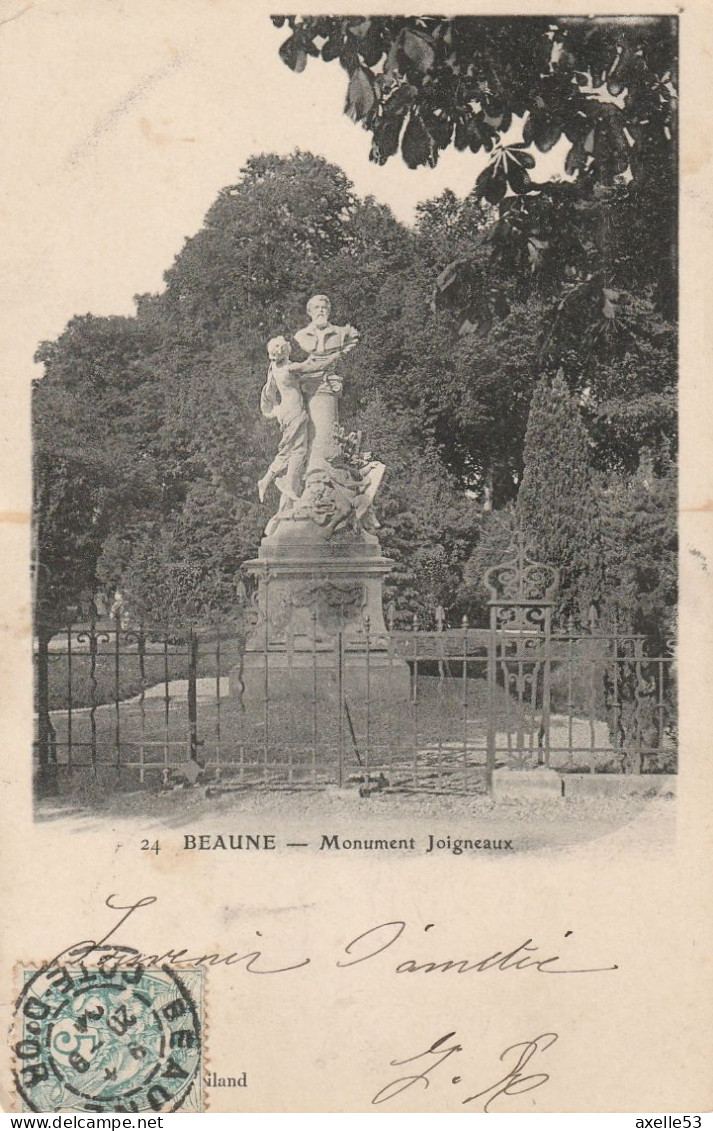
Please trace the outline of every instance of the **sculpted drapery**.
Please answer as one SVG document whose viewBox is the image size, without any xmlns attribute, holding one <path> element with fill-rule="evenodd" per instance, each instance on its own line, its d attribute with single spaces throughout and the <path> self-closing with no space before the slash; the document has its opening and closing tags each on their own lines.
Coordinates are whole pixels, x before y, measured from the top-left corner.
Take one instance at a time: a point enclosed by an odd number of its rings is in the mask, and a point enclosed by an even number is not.
<svg viewBox="0 0 713 1131">
<path fill-rule="evenodd" d="M 328 538 L 343 528 L 373 530 L 377 525 L 371 506 L 385 467 L 361 451 L 361 433 L 345 433 L 338 425 L 338 400 L 342 391 L 342 376 L 335 370 L 340 360 L 358 344 L 359 332 L 349 325 L 337 326 L 330 322 L 331 304 L 325 295 L 317 295 L 306 305 L 311 322 L 295 334 L 295 341 L 308 356 L 304 362 L 291 362 L 289 344 L 285 338 L 273 338 L 268 345 L 270 365 L 261 396 L 261 410 L 264 416 L 278 420 L 282 434 L 277 454 L 258 485 L 261 501 L 273 480 L 281 495 L 278 511 L 268 525 L 266 535 L 272 534 L 282 520 L 293 519 L 309 520 Z"/>
</svg>

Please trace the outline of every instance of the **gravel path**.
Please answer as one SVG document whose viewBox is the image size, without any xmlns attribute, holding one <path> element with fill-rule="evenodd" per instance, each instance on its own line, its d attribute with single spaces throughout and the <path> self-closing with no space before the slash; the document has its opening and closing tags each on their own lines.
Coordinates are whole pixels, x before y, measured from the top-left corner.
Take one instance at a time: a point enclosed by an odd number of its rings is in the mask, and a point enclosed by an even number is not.
<svg viewBox="0 0 713 1131">
<path fill-rule="evenodd" d="M 41 806 L 38 819 L 59 822 L 68 833 L 117 828 L 126 836 L 133 825 L 138 834 L 150 824 L 154 836 L 166 832 L 275 832 L 279 840 L 308 842 L 309 848 L 300 851 L 318 850 L 322 835 L 337 833 L 344 837 L 414 837 L 426 842 L 428 835 L 512 840 L 515 853 L 595 847 L 591 842 L 609 841 L 611 847 L 638 854 L 671 851 L 675 834 L 675 800 L 670 797 L 578 798 L 496 804 L 486 797 L 469 795 L 375 794 L 362 799 L 354 789 L 288 790 L 278 792 L 256 789 L 207 798 L 201 787 L 154 794 L 143 792 L 110 795 L 104 806 L 87 813 L 47 803 Z"/>
</svg>

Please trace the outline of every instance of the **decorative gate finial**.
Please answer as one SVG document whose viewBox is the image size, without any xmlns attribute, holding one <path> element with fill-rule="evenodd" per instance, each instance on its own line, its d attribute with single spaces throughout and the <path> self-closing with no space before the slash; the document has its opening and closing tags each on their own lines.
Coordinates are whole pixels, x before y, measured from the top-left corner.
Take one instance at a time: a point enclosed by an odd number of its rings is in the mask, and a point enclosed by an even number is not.
<svg viewBox="0 0 713 1131">
<path fill-rule="evenodd" d="M 522 529 L 517 528 L 503 561 L 487 570 L 484 576 L 484 583 L 488 591 L 490 603 L 551 604 L 559 584 L 560 572 L 556 567 L 537 561 L 532 554 L 531 548 Z"/>
</svg>

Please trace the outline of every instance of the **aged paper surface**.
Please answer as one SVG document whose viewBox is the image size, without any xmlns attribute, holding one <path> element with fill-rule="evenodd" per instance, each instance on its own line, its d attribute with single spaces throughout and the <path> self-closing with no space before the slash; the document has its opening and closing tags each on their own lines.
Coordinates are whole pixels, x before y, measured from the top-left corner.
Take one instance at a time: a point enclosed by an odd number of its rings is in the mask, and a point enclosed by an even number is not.
<svg viewBox="0 0 713 1131">
<path fill-rule="evenodd" d="M 290 119 L 282 87 L 259 74 L 240 84 L 263 34 L 275 59 L 280 42 L 261 4 L 246 12 L 227 2 L 5 5 L 0 27 L 0 56 L 10 117 L 3 205 L 5 258 L 2 509 L 4 561 L 2 680 L 3 929 L 0 998 L 5 1045 L 0 1088 L 3 1109 L 109 1110 L 92 1066 L 93 1092 L 71 1095 L 24 1073 L 52 1023 L 62 1028 L 65 1058 L 81 1076 L 87 1035 L 111 1003 L 114 1035 L 161 1012 L 164 1044 L 155 1109 L 271 1112 L 452 1112 L 474 1110 L 521 1112 L 702 1111 L 713 1104 L 713 980 L 710 943 L 711 762 L 709 754 L 713 486 L 711 482 L 708 277 L 711 250 L 709 77 L 713 32 L 708 5 L 646 4 L 646 14 L 679 16 L 681 58 L 680 246 L 681 286 L 680 419 L 680 758 L 676 801 L 657 795 L 584 832 L 556 801 L 530 816 L 519 807 L 468 807 L 446 795 L 408 800 L 329 793 L 204 794 L 186 789 L 180 806 L 162 796 L 137 811 L 47 808 L 34 819 L 30 765 L 33 723 L 30 600 L 29 389 L 33 348 L 95 302 L 97 314 L 128 313 L 131 293 L 159 289 L 161 274 L 246 155 L 267 146 L 268 122 Z M 333 159 L 325 138 L 357 128 L 315 100 L 328 75 L 313 67 L 315 148 Z M 513 845 L 505 851 L 455 853 L 435 843 L 484 836 Z M 81 978 L 94 976 L 99 946 L 119 960 L 91 996 L 79 998 Z M 84 276 L 121 274 L 126 306 L 117 309 L 112 288 L 90 294 Z M 222 157 L 200 178 L 215 135 L 235 136 L 237 158 Z M 383 850 L 324 850 L 324 839 L 401 841 Z M 185 196 L 177 230 L 163 233 L 162 209 Z M 257 838 L 260 849 L 211 847 L 231 835 Z M 124 248 L 127 197 L 140 238 Z M 182 147 L 196 146 L 195 178 L 186 182 Z M 160 248 L 150 269 L 142 267 L 139 243 Z M 152 92 L 177 76 L 169 96 L 152 104 Z M 522 6 L 492 4 L 487 14 L 522 13 Z M 126 1066 L 109 1058 L 102 1068 L 108 1081 Z M 143 956 L 146 971 L 120 962 L 121 955 Z M 540 11 L 571 13 L 577 5 L 552 3 Z M 155 200 L 145 196 L 148 179 L 161 186 Z M 639 13 L 641 6 L 621 3 L 615 14 Z M 197 83 L 210 92 L 196 113 Z M 225 74 L 235 50 L 233 89 Z M 136 1093 L 144 1100 L 152 1085 L 142 1080 Z"/>
</svg>

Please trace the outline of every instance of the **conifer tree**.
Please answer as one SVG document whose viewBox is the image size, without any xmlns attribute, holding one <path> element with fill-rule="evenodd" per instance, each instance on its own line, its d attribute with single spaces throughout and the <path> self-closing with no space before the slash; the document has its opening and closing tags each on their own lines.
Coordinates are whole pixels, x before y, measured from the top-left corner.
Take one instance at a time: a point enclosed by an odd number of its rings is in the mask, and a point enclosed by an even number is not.
<svg viewBox="0 0 713 1131">
<path fill-rule="evenodd" d="M 599 485 L 589 459 L 589 440 L 576 403 L 560 370 L 553 381 L 543 377 L 536 388 L 531 404 L 524 446 L 524 473 L 518 496 L 518 513 L 522 528 L 539 560 L 557 567 L 561 571 L 556 613 L 560 621 L 572 616 L 581 620 L 586 618 L 592 605 L 600 608 L 602 595 L 602 557 Z"/>
</svg>

